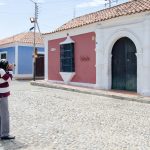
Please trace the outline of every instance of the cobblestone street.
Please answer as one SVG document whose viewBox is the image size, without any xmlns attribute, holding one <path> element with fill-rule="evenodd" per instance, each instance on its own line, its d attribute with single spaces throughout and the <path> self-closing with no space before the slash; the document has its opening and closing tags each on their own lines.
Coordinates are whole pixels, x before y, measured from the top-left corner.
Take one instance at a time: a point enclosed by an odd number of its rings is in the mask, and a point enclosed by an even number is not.
<svg viewBox="0 0 150 150">
<path fill-rule="evenodd" d="M 70 150 L 150 150 L 150 104 L 121 100 L 110 98 L 93 95 L 79 93 L 56 89 L 53 89 L 35 86 L 30 85 L 30 81 L 13 81 L 11 85 L 11 95 L 9 98 L 10 116 L 11 134 L 16 136 L 16 140 L 6 141 L 0 141 L 0 150 Z"/>
</svg>

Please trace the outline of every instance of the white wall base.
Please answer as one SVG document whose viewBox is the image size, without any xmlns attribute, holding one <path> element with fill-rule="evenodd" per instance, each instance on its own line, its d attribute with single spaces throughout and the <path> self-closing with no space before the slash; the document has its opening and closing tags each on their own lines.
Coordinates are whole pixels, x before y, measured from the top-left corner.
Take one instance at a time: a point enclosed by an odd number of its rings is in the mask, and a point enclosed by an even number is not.
<svg viewBox="0 0 150 150">
<path fill-rule="evenodd" d="M 33 77 L 33 75 L 31 74 L 15 74 L 13 75 L 15 79 L 32 79 Z"/>
<path fill-rule="evenodd" d="M 140 94 L 144 96 L 150 96 L 150 91 L 148 90 L 146 90 L 139 93 Z"/>
<path fill-rule="evenodd" d="M 52 80 L 44 80 L 47 81 L 50 83 L 54 83 L 63 84 L 64 82 L 64 81 Z"/>
<path fill-rule="evenodd" d="M 79 86 L 84 87 L 95 88 L 95 84 L 85 83 L 74 82 L 70 82 L 69 85 Z"/>
<path fill-rule="evenodd" d="M 69 82 L 68 85 L 72 85 L 77 86 L 86 87 L 95 88 L 95 84 L 85 83 L 73 82 Z M 54 83 L 63 84 L 64 82 L 64 81 L 50 80 L 47 81 L 50 83 Z"/>
</svg>

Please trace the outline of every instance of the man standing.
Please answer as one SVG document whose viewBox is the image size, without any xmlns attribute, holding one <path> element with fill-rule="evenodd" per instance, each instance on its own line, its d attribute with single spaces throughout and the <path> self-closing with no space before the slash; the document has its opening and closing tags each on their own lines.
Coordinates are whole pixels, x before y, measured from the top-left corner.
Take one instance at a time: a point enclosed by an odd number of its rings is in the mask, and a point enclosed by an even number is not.
<svg viewBox="0 0 150 150">
<path fill-rule="evenodd" d="M 12 70 L 14 69 L 14 65 L 7 63 L 9 62 L 5 59 L 1 59 L 0 62 L 0 136 L 1 140 L 6 140 L 15 139 L 15 137 L 14 136 L 10 136 L 9 133 L 9 116 L 8 101 L 8 97 L 10 94 L 9 88 L 9 84 L 12 79 L 13 76 L 11 75 L 13 74 Z"/>
</svg>

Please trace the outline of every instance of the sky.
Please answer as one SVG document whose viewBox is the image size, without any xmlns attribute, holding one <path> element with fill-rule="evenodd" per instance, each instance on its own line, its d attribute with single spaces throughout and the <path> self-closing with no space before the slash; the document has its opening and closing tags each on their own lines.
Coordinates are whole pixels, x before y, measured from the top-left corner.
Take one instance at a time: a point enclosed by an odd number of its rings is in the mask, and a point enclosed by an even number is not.
<svg viewBox="0 0 150 150">
<path fill-rule="evenodd" d="M 30 18 L 35 16 L 34 15 L 34 3 L 31 1 L 34 1 L 38 3 L 38 22 L 41 33 L 43 33 L 50 32 L 59 27 L 70 20 L 74 18 L 74 16 L 77 17 L 83 15 L 100 10 L 105 8 L 105 0 L 0 0 L 0 39 L 6 38 L 23 32 L 28 32 L 31 27 L 33 27 L 33 23 L 30 22 Z M 128 1 L 129 0 L 119 0 L 118 4 L 121 3 Z M 113 3 L 114 6 L 117 3 Z"/>
</svg>

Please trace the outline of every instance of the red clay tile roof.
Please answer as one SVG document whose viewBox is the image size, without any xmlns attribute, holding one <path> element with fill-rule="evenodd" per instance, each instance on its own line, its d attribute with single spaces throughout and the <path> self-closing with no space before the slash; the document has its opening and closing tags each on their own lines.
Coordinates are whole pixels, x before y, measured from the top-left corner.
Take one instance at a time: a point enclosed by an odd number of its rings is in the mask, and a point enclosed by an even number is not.
<svg viewBox="0 0 150 150">
<path fill-rule="evenodd" d="M 34 32 L 25 32 L 27 33 L 22 33 L 12 36 L 11 37 L 0 40 L 0 45 L 4 45 L 18 42 L 19 43 L 33 44 L 34 42 Z M 36 39 L 36 44 L 42 44 L 40 45 L 44 44 L 43 41 L 43 40 L 38 32 L 37 34 L 36 32 L 35 41 Z"/>
<path fill-rule="evenodd" d="M 65 30 L 79 27 L 90 24 L 95 23 L 100 21 L 104 21 L 109 19 L 116 18 L 116 17 L 130 15 L 142 12 L 150 11 L 150 0 L 132 0 L 132 1 L 121 4 L 113 7 L 102 10 L 92 13 L 82 16 L 75 18 L 58 28 L 52 32 L 49 32 L 52 33 L 53 33 Z M 50 33 L 45 33 L 45 34 L 49 34 Z"/>
</svg>

